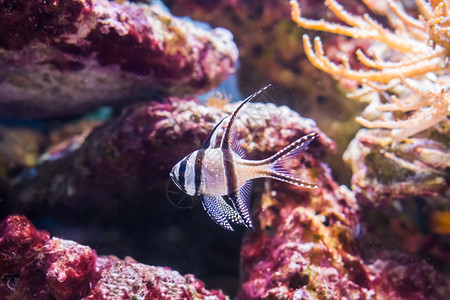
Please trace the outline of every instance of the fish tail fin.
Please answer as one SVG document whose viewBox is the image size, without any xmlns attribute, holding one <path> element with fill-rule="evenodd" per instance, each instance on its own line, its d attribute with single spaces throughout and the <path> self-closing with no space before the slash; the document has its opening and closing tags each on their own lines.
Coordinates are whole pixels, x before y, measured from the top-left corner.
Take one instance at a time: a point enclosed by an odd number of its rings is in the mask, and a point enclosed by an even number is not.
<svg viewBox="0 0 450 300">
<path fill-rule="evenodd" d="M 301 187 L 311 188 L 312 189 L 317 187 L 317 184 L 307 182 L 296 177 L 290 174 L 286 171 L 282 172 L 278 171 L 269 171 L 269 173 L 268 177 L 274 179 L 292 184 Z"/>
<path fill-rule="evenodd" d="M 300 138 L 290 144 L 275 154 L 264 161 L 264 163 L 271 164 L 275 164 L 279 162 L 281 163 L 286 160 L 295 156 L 300 152 L 304 150 L 319 134 L 317 132 L 313 132 Z"/>
<path fill-rule="evenodd" d="M 298 139 L 281 150 L 269 158 L 263 161 L 269 166 L 268 171 L 268 177 L 299 186 L 304 187 L 311 188 L 315 188 L 317 184 L 310 183 L 302 180 L 290 174 L 288 170 L 285 169 L 284 164 L 286 160 L 290 159 L 295 156 L 302 151 L 318 136 L 318 132 L 313 132 Z"/>
</svg>

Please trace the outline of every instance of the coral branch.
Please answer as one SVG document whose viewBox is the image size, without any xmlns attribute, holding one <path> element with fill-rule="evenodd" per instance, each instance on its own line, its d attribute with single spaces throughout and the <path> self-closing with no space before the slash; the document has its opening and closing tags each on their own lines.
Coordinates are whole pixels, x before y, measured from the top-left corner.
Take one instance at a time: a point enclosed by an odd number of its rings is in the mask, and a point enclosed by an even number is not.
<svg viewBox="0 0 450 300">
<path fill-rule="evenodd" d="M 412 53 L 419 53 L 427 51 L 427 46 L 411 38 L 405 37 L 401 37 L 385 29 L 368 15 L 366 14 L 362 17 L 352 16 L 344 12 L 340 12 L 338 16 L 345 22 L 349 24 L 355 24 L 354 27 L 350 27 L 327 22 L 323 20 L 317 21 L 302 18 L 298 4 L 295 0 L 291 0 L 292 14 L 292 19 L 300 26 L 309 29 L 324 31 L 348 36 L 357 39 L 368 39 L 382 42 L 399 51 Z M 343 11 L 343 9 L 335 0 L 327 0 L 326 2 L 329 7 L 333 7 L 334 10 L 339 11 Z"/>
<path fill-rule="evenodd" d="M 367 68 L 355 70 L 350 67 L 347 57 L 341 58 L 341 64 L 336 64 L 326 56 L 320 38 L 315 38 L 313 47 L 308 35 L 303 35 L 305 53 L 314 66 L 339 78 L 353 80 L 366 85 L 358 90 L 351 93 L 351 97 L 367 95 L 372 92 L 387 93 L 385 99 L 391 99 L 393 103 L 376 103 L 380 112 L 404 112 L 405 116 L 391 114 L 389 119 L 372 120 L 360 116 L 356 120 L 361 124 L 369 128 L 399 129 L 391 132 L 392 137 L 398 141 L 437 125 L 449 115 L 448 78 L 447 80 L 450 49 L 450 14 L 448 0 L 426 2 L 422 0 L 417 0 L 417 6 L 422 14 L 417 18 L 408 15 L 401 4 L 393 0 L 385 0 L 386 4 L 376 8 L 376 12 L 388 17 L 393 30 L 385 28 L 367 14 L 356 16 L 349 13 L 335 0 L 327 0 L 326 4 L 335 15 L 349 26 L 340 25 L 322 20 L 315 21 L 302 18 L 297 1 L 291 0 L 292 18 L 298 25 L 308 29 L 319 30 L 348 36 L 357 39 L 365 38 L 372 42 L 367 52 L 374 58 L 368 57 L 360 48 L 355 52 L 357 59 Z M 396 96 L 393 87 L 397 90 L 410 90 Z M 417 79 L 414 87 L 406 81 L 413 78 Z M 370 9 L 375 10 L 373 3 L 366 3 Z M 412 98 L 411 93 L 418 95 Z"/>
<path fill-rule="evenodd" d="M 309 38 L 306 34 L 303 37 L 305 52 L 312 64 L 316 67 L 335 76 L 342 77 L 358 81 L 358 82 L 371 81 L 383 83 L 387 83 L 394 79 L 405 77 L 410 77 L 423 75 L 429 72 L 434 72 L 442 69 L 442 63 L 440 60 L 424 61 L 419 61 L 412 65 L 406 65 L 400 68 L 389 68 L 386 70 L 376 71 L 378 70 L 371 70 L 367 71 L 363 70 L 354 70 L 342 65 L 337 65 L 331 61 L 325 56 L 322 44 L 320 38 L 316 37 L 314 40 L 314 51 Z"/>
</svg>

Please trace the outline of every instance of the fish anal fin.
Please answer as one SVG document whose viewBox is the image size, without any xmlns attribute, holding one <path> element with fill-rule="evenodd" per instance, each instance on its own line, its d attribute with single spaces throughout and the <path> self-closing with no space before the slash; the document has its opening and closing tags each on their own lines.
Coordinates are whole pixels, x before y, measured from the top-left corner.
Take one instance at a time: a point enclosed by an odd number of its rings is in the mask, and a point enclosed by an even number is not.
<svg viewBox="0 0 450 300">
<path fill-rule="evenodd" d="M 251 218 L 249 206 L 250 200 L 251 185 L 250 184 L 245 187 L 245 185 L 242 187 L 236 192 L 232 193 L 228 196 L 233 204 L 235 208 L 239 213 L 246 227 L 253 228 L 253 226 Z"/>
<path fill-rule="evenodd" d="M 252 190 L 252 180 L 249 180 L 245 182 L 245 183 L 238 191 L 239 197 L 244 201 L 248 208 L 249 207 L 250 207 L 251 194 Z"/>
</svg>

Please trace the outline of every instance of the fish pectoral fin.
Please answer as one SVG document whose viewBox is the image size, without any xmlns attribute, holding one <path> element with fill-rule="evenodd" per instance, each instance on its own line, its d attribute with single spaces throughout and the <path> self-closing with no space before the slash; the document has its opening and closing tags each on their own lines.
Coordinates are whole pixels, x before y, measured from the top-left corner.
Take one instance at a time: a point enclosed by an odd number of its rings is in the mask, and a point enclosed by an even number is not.
<svg viewBox="0 0 450 300">
<path fill-rule="evenodd" d="M 232 193 L 228 196 L 231 201 L 243 220 L 245 226 L 249 228 L 253 228 L 250 212 L 250 203 L 251 189 L 252 185 L 251 181 L 247 181 L 237 192 Z"/>
<path fill-rule="evenodd" d="M 228 220 L 230 214 L 229 210 L 233 210 L 225 201 L 221 196 L 213 197 L 215 196 L 202 196 L 202 204 L 204 208 L 212 220 L 217 224 L 223 228 L 230 231 L 234 231 Z"/>
</svg>

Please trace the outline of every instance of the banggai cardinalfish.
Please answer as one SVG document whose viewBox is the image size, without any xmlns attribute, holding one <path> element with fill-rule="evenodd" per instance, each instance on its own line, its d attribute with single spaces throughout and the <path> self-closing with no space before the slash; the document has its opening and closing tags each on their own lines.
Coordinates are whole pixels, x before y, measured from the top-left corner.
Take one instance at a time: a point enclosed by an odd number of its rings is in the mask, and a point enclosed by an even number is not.
<svg viewBox="0 0 450 300">
<path fill-rule="evenodd" d="M 248 160 L 244 158 L 244 152 L 239 143 L 235 134 L 232 134 L 232 126 L 240 110 L 250 101 L 265 91 L 270 86 L 267 86 L 247 98 L 235 109 L 231 115 L 221 120 L 214 128 L 205 142 L 202 149 L 192 152 L 175 165 L 170 174 L 171 179 L 183 192 L 191 196 L 200 197 L 204 208 L 212 219 L 219 225 L 227 230 L 234 231 L 229 223 L 241 224 L 247 227 L 253 228 L 249 210 L 249 206 L 251 190 L 251 179 L 264 177 L 275 179 L 302 187 L 315 188 L 316 184 L 306 182 L 291 175 L 283 166 L 285 160 L 294 156 L 304 149 L 317 137 L 319 133 L 313 132 L 298 139 L 274 155 L 264 160 Z M 216 140 L 218 132 L 227 120 L 227 124 L 218 147 L 216 147 Z"/>
</svg>

